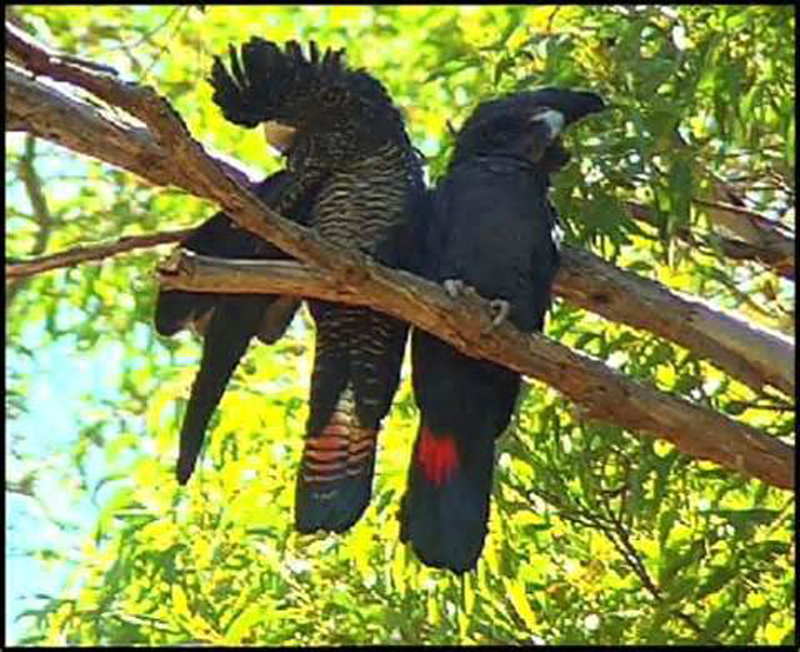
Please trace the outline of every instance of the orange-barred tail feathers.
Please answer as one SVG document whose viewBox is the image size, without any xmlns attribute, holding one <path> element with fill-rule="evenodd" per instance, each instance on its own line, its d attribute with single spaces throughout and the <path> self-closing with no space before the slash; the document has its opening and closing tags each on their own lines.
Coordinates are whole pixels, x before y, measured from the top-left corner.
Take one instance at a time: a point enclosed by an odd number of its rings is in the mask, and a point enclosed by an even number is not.
<svg viewBox="0 0 800 652">
<path fill-rule="evenodd" d="M 343 392 L 327 424 L 318 432 L 309 434 L 306 440 L 296 487 L 295 516 L 295 528 L 302 533 L 309 533 L 320 529 L 335 532 L 343 532 L 353 525 L 361 515 L 369 502 L 374 471 L 378 429 L 365 427 L 360 424 L 356 412 L 352 388 L 348 386 Z"/>
</svg>

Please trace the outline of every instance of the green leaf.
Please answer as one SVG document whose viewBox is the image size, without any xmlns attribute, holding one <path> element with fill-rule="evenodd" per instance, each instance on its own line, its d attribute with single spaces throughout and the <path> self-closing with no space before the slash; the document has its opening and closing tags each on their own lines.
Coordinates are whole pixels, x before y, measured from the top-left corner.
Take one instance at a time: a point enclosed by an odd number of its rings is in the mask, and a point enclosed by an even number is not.
<svg viewBox="0 0 800 652">
<path fill-rule="evenodd" d="M 714 567 L 710 575 L 699 587 L 695 595 L 695 600 L 700 600 L 705 597 L 720 590 L 738 576 L 739 571 L 736 564 L 731 564 L 727 566 Z"/>
</svg>

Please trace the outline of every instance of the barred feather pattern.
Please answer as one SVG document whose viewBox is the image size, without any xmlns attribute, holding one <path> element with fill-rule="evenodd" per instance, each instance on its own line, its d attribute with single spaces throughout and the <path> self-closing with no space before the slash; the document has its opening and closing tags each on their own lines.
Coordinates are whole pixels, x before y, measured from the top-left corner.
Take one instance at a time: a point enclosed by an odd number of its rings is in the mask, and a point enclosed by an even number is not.
<svg viewBox="0 0 800 652">
<path fill-rule="evenodd" d="M 304 482 L 311 484 L 320 484 L 329 489 L 332 487 L 331 483 L 362 474 L 370 465 L 375 453 L 376 441 L 376 430 L 360 426 L 355 413 L 355 403 L 352 386 L 347 386 L 341 395 L 325 429 L 315 436 L 308 438 L 302 462 L 301 472 Z M 323 490 L 320 496 L 327 497 L 331 492 Z"/>
<path fill-rule="evenodd" d="M 297 483 L 295 517 L 299 532 L 312 532 L 319 529 L 338 532 L 344 531 L 356 522 L 368 505 L 371 495 L 378 435 L 382 419 L 387 413 L 400 380 L 400 371 L 408 330 L 408 324 L 369 309 L 313 301 L 309 306 L 317 327 L 314 368 L 312 376 L 309 417 L 306 428 L 306 442 Z"/>
<path fill-rule="evenodd" d="M 338 246 L 356 248 L 384 264 L 396 267 L 413 267 L 415 205 L 425 194 L 421 162 L 405 131 L 402 115 L 380 82 L 365 71 L 348 69 L 341 52 L 329 50 L 323 53 L 311 42 L 307 57 L 295 41 L 283 47 L 255 37 L 239 49 L 230 49 L 230 73 L 218 58 L 212 70 L 213 99 L 229 121 L 250 128 L 268 119 L 297 129 L 291 148 L 287 152 L 287 167 L 296 180 L 274 204 L 278 212 L 313 185 L 319 184 L 312 211 L 311 226 L 323 237 Z M 369 309 L 313 300 L 308 302 L 317 331 L 305 449 L 296 488 L 295 525 L 301 533 L 319 529 L 340 532 L 354 524 L 369 503 L 378 430 L 396 392 L 408 328 L 405 323 Z"/>
<path fill-rule="evenodd" d="M 406 201 L 409 185 L 405 171 L 407 164 L 405 151 L 390 141 L 384 145 L 373 155 L 355 162 L 343 170 L 334 172 L 326 184 L 315 205 L 313 227 L 330 242 L 341 246 L 358 248 L 366 253 L 374 254 L 382 243 L 390 237 L 392 228 L 406 220 Z"/>
<path fill-rule="evenodd" d="M 379 430 L 399 383 L 400 371 L 408 330 L 407 324 L 385 314 L 366 308 L 313 300 L 308 303 L 316 325 L 315 359 L 311 385 L 310 412 L 306 430 L 306 443 L 297 484 L 296 505 L 296 528 L 303 533 L 319 530 L 342 532 L 356 522 L 369 504 Z M 388 264 L 397 264 L 395 253 L 382 246 L 393 246 L 394 230 L 408 221 L 408 197 L 414 178 L 408 151 L 394 143 L 386 143 L 373 154 L 331 174 L 315 204 L 313 222 L 315 229 L 328 240 L 341 246 L 355 247 Z"/>
</svg>

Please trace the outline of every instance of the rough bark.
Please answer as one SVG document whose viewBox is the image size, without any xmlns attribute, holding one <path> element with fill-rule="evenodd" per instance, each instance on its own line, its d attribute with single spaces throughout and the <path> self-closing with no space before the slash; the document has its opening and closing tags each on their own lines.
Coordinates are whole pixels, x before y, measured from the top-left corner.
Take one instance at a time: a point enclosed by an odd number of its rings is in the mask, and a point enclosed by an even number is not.
<svg viewBox="0 0 800 652">
<path fill-rule="evenodd" d="M 757 390 L 768 383 L 792 396 L 795 389 L 794 343 L 781 334 L 753 326 L 733 315 L 712 308 L 697 298 L 678 293 L 656 282 L 622 270 L 583 250 L 565 246 L 562 268 L 555 281 L 555 291 L 569 301 L 612 320 L 651 332 L 677 343 L 712 362 L 731 375 Z"/>
<path fill-rule="evenodd" d="M 584 407 L 586 416 L 612 422 L 635 432 L 667 439 L 683 452 L 697 458 L 711 460 L 729 468 L 739 470 L 780 488 L 794 488 L 794 448 L 760 431 L 709 409 L 633 381 L 593 358 L 573 351 L 538 334 L 528 335 L 521 333 L 508 322 L 492 329 L 489 303 L 472 292 L 454 301 L 440 286 L 401 271 L 389 269 L 367 260 L 358 273 L 345 278 L 291 262 L 269 263 L 219 260 L 179 251 L 163 269 L 161 279 L 165 286 L 202 291 L 272 292 L 310 296 L 350 303 L 373 306 L 443 338 L 467 354 L 500 362 L 520 372 L 544 381 Z"/>
</svg>

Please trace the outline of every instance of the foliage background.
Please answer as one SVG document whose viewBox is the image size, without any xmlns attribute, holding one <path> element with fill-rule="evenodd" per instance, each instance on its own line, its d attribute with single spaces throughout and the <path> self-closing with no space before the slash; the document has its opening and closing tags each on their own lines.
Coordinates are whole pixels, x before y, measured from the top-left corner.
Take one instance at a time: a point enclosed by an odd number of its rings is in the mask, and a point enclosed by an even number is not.
<svg viewBox="0 0 800 652">
<path fill-rule="evenodd" d="M 17 642 L 29 644 L 270 644 L 451 643 L 648 644 L 669 643 L 794 644 L 794 505 L 791 495 L 679 454 L 667 443 L 637 438 L 610 424 L 584 422 L 579 409 L 539 382 L 527 384 L 518 418 L 501 442 L 490 534 L 478 570 L 462 578 L 422 567 L 399 543 L 396 515 L 417 418 L 407 373 L 384 428 L 372 504 L 361 521 L 345 536 L 299 536 L 292 531 L 294 474 L 300 451 L 313 341 L 308 317 L 297 318 L 288 336 L 274 347 L 253 346 L 223 400 L 201 471 L 184 490 L 172 478 L 180 419 L 199 356 L 199 345 L 187 335 L 169 341 L 156 338 L 150 326 L 155 287 L 151 272 L 164 247 L 40 276 L 9 288 L 7 326 L 8 506 L 11 510 L 8 556 L 37 560 L 66 583 L 57 590 L 43 590 L 18 572 L 8 590 L 24 631 Z M 716 177 L 738 185 L 751 207 L 794 226 L 794 7 L 542 7 L 156 8 L 39 6 L 12 10 L 41 40 L 58 49 L 114 66 L 129 78 L 152 84 L 166 94 L 200 140 L 268 172 L 280 165 L 256 134 L 226 124 L 213 106 L 205 79 L 213 54 L 254 34 L 347 47 L 349 59 L 380 77 L 406 113 L 414 141 L 428 157 L 431 178 L 441 173 L 449 152 L 448 122 L 457 128 L 479 100 L 504 92 L 548 83 L 589 88 L 604 94 L 614 108 L 568 135 L 574 161 L 555 181 L 554 198 L 568 224 L 569 238 L 621 266 L 777 329 L 793 332 L 794 285 L 753 264 L 724 260 L 715 248 L 688 247 L 673 236 L 688 223 L 697 235 L 709 234 L 709 221 L 689 197 L 707 195 Z M 7 256 L 51 253 L 82 243 L 197 224 L 215 210 L 209 205 L 52 146 L 13 135 L 6 146 Z M 698 401 L 791 441 L 793 411 L 773 408 L 780 396 L 759 396 L 680 347 L 557 301 L 545 332 L 565 344 L 595 356 L 639 380 Z M 623 200 L 647 203 L 658 215 L 657 229 L 627 219 Z"/>
</svg>

